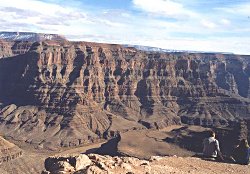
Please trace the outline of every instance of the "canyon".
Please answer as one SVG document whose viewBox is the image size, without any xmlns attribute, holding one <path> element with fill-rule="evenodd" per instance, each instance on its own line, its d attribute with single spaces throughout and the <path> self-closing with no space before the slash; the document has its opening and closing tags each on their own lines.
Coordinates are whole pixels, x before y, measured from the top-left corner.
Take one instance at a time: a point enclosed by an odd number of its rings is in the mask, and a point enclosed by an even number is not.
<svg viewBox="0 0 250 174">
<path fill-rule="evenodd" d="M 161 129 L 171 125 L 181 124 L 198 125 L 209 127 L 218 126 L 235 128 L 243 119 L 246 123 L 246 128 L 250 127 L 249 119 L 250 111 L 249 99 L 250 95 L 250 56 L 242 55 L 211 53 L 192 53 L 180 52 L 168 53 L 144 51 L 131 47 L 125 47 L 121 45 L 84 42 L 70 42 L 66 40 L 48 40 L 35 42 L 25 41 L 11 41 L 1 40 L 0 45 L 0 131 L 12 139 L 26 142 L 40 148 L 55 149 L 59 147 L 77 146 L 97 142 L 101 139 L 108 139 L 130 130 L 153 129 Z"/>
<path fill-rule="evenodd" d="M 32 173 L 40 173 L 44 168 L 43 163 L 54 155 L 61 159 L 67 153 L 85 154 L 96 153 L 104 156 L 98 157 L 111 161 L 117 158 L 121 160 L 128 159 L 145 162 L 154 170 L 159 172 L 172 171 L 182 173 L 188 170 L 194 170 L 193 173 L 198 172 L 193 167 L 181 170 L 173 169 L 179 162 L 185 164 L 190 160 L 205 166 L 209 163 L 190 157 L 202 151 L 201 141 L 206 137 L 205 132 L 213 128 L 221 144 L 223 154 L 229 155 L 239 139 L 245 138 L 249 140 L 250 120 L 250 56 L 242 55 L 216 53 L 176 52 L 153 51 L 142 46 L 143 50 L 125 45 L 84 42 L 71 42 L 59 36 L 48 37 L 44 34 L 17 33 L 4 35 L 0 35 L 0 120 L 1 146 L 4 152 L 8 149 L 8 153 L 2 153 L 1 158 L 3 162 L 1 172 Z M 129 170 L 121 166 L 109 169 L 114 172 L 120 171 L 126 173 L 132 171 L 136 172 L 140 171 L 149 172 L 143 165 L 130 166 Z M 155 156 L 173 156 L 163 158 L 168 164 L 170 160 L 176 162 L 173 166 L 163 167 L 166 163 L 158 164 L 147 162 Z M 95 170 L 107 172 L 92 161 L 92 165 L 87 170 Z M 210 163 L 212 167 L 226 168 L 229 166 Z M 235 166 L 237 170 L 244 173 L 248 169 Z M 73 170 L 72 166 L 66 165 Z"/>
</svg>

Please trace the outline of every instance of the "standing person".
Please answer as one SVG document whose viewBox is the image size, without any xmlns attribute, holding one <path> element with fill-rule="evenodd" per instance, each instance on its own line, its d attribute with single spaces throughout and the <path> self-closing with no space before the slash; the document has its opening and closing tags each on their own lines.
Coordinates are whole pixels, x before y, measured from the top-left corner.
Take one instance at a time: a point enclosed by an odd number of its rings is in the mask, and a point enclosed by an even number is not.
<svg viewBox="0 0 250 174">
<path fill-rule="evenodd" d="M 242 139 L 239 144 L 233 151 L 232 157 L 235 162 L 239 164 L 246 165 L 250 164 L 249 163 L 250 153 L 250 149 L 248 143 L 249 142 L 245 139 Z"/>
<path fill-rule="evenodd" d="M 208 134 L 209 136 L 203 140 L 203 156 L 207 158 L 213 158 L 218 159 L 218 156 L 220 160 L 224 160 L 222 154 L 220 150 L 219 143 L 219 142 L 215 137 L 215 132 L 211 131 L 209 131 Z"/>
</svg>

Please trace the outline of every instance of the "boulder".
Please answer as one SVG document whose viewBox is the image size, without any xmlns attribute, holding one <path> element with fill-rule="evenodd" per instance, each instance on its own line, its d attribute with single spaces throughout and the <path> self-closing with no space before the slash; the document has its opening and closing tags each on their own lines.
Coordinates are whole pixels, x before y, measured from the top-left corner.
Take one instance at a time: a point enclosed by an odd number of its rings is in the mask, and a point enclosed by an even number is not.
<svg viewBox="0 0 250 174">
<path fill-rule="evenodd" d="M 46 171 L 52 172 L 72 172 L 86 169 L 92 162 L 87 155 L 83 154 L 78 154 L 80 155 L 68 156 L 60 156 L 48 157 L 45 161 L 45 167 Z"/>
<path fill-rule="evenodd" d="M 87 155 L 83 154 L 78 155 L 80 156 L 75 157 L 76 163 L 75 161 L 75 166 L 74 166 L 76 171 L 79 170 L 84 169 L 88 166 L 91 165 L 92 162 Z"/>
</svg>

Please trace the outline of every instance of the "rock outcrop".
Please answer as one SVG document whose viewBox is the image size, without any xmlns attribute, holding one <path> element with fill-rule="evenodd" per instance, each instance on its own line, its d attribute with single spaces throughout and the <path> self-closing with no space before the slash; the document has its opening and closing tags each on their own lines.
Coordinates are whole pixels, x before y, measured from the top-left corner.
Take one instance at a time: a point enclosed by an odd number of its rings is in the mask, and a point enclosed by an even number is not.
<svg viewBox="0 0 250 174">
<path fill-rule="evenodd" d="M 12 143 L 11 143 L 3 138 L 4 137 L 0 137 L 0 165 L 5 162 L 9 162 L 9 161 L 17 158 L 21 156 L 22 156 L 22 150 L 18 147 Z"/>
<path fill-rule="evenodd" d="M 28 50 L 9 58 L 0 59 L 0 101 L 2 110 L 0 114 L 0 130 L 15 139 L 26 137 L 23 141 L 37 143 L 39 147 L 48 146 L 75 146 L 92 142 L 98 139 L 113 137 L 120 133 L 133 129 L 160 129 L 170 125 L 183 123 L 207 126 L 217 125 L 226 126 L 232 121 L 250 117 L 250 92 L 250 56 L 214 54 L 210 53 L 169 53 L 147 52 L 141 51 L 134 48 L 126 48 L 120 45 L 102 44 L 83 42 L 45 41 L 32 43 Z M 5 57 L 10 54 L 6 46 Z"/>
<path fill-rule="evenodd" d="M 45 161 L 45 169 L 53 173 L 61 173 L 65 172 L 72 173 L 76 171 L 82 170 L 86 168 L 92 164 L 92 162 L 87 155 L 81 154 L 80 155 L 70 156 L 65 156 L 55 157 L 57 156 L 52 157 L 48 157 Z"/>
<path fill-rule="evenodd" d="M 58 174 L 62 173 L 81 174 L 114 174 L 118 173 L 123 174 L 170 174 L 172 173 L 181 174 L 189 173 L 196 174 L 204 173 L 211 174 L 224 174 L 235 173 L 244 174 L 249 172 L 250 170 L 249 166 L 244 166 L 233 164 L 220 163 L 211 161 L 207 161 L 196 158 L 188 157 L 186 158 L 174 156 L 170 157 L 166 157 L 153 156 L 148 160 L 139 160 L 138 158 L 128 157 L 117 157 L 103 156 L 95 154 L 89 154 L 88 156 L 84 155 L 84 156 L 84 160 L 77 161 L 82 164 L 82 167 L 78 170 L 74 167 L 75 163 L 73 165 L 71 161 L 72 159 L 73 161 L 83 155 L 77 156 L 72 158 L 71 156 L 65 157 L 50 157 L 46 160 L 45 164 L 46 170 L 41 173 L 46 174 Z M 49 163 L 51 159 L 55 160 L 51 163 Z M 51 167 L 46 167 L 46 166 L 51 165 Z"/>
</svg>

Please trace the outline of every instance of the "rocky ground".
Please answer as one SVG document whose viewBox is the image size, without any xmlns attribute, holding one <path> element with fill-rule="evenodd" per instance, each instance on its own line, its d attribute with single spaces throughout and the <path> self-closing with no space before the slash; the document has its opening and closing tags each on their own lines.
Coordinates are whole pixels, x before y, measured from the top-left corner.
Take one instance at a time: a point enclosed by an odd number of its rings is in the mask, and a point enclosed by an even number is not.
<svg viewBox="0 0 250 174">
<path fill-rule="evenodd" d="M 36 146 L 32 146 L 32 144 L 23 143 L 18 141 L 11 141 L 12 143 L 3 140 L 2 149 L 15 144 L 23 151 L 22 155 L 16 158 L 0 164 L 0 174 L 32 174 L 41 173 L 46 167 L 47 173 L 73 173 L 104 174 L 115 173 L 128 174 L 153 173 L 157 174 L 164 173 L 205 173 L 209 174 L 220 173 L 250 173 L 250 166 L 245 166 L 234 164 L 224 163 L 204 160 L 199 158 L 193 157 L 195 148 L 191 143 L 198 144 L 200 138 L 202 140 L 203 133 L 207 128 L 196 126 L 180 126 L 170 126 L 161 130 L 144 130 L 130 131 L 121 134 L 119 138 L 87 145 L 86 146 L 71 148 L 61 148 L 60 151 L 48 151 L 44 149 L 36 149 Z M 221 146 L 223 151 L 224 146 Z M 191 145 L 193 149 L 190 149 Z"/>
<path fill-rule="evenodd" d="M 80 154 L 81 153 L 85 153 L 89 151 L 91 152 L 91 149 L 98 149 L 104 142 L 97 143 L 75 148 L 63 148 L 58 150 L 60 151 L 49 151 L 41 149 L 35 149 L 32 145 L 28 145 L 28 144 L 16 141 L 11 141 L 18 145 L 22 150 L 22 155 L 17 158 L 9 160 L 8 162 L 4 162 L 0 163 L 0 174 L 36 174 L 41 173 L 41 172 L 44 168 L 44 163 L 45 159 L 49 156 L 55 156 L 53 155 L 61 156 L 67 154 L 72 154 L 76 153 Z M 0 154 L 0 158 L 1 156 L 3 154 Z"/>
<path fill-rule="evenodd" d="M 199 158 L 189 157 L 180 157 L 174 156 L 170 157 L 164 156 L 166 157 L 153 156 L 148 160 L 141 160 L 137 158 L 129 157 L 117 157 L 103 156 L 95 154 L 71 156 L 51 157 L 46 159 L 45 164 L 47 171 L 43 171 L 44 174 L 68 173 L 81 174 L 133 174 L 184 174 L 189 173 L 196 174 L 200 174 L 204 173 L 209 174 L 228 174 L 230 173 L 245 174 L 250 172 L 250 165 L 246 166 L 234 164 L 221 163 L 213 161 L 209 161 L 203 160 Z"/>
</svg>

